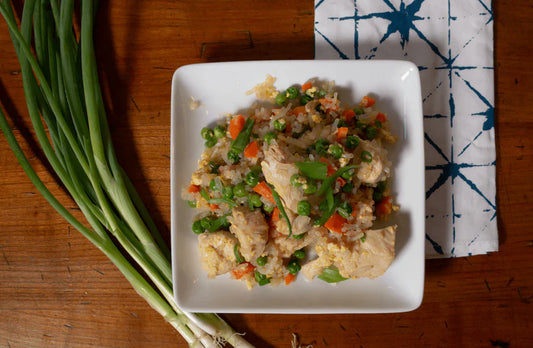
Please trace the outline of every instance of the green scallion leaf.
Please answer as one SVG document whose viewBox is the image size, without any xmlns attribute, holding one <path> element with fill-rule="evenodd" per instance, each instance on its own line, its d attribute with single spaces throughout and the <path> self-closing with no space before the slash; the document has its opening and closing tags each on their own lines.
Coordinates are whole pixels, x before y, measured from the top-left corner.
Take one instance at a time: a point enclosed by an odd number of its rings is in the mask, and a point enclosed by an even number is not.
<svg viewBox="0 0 533 348">
<path fill-rule="evenodd" d="M 295 164 L 298 168 L 302 174 L 309 178 L 319 180 L 325 180 L 327 177 L 327 164 L 319 161 L 315 161 L 313 162 L 295 162 Z"/>
<path fill-rule="evenodd" d="M 322 185 L 318 191 L 315 193 L 318 195 L 325 193 L 328 189 L 337 179 L 340 176 L 344 173 L 354 168 L 360 167 L 357 165 L 351 165 L 342 168 L 338 170 L 332 175 L 328 177 L 323 181 Z"/>
<path fill-rule="evenodd" d="M 268 183 L 267 184 L 271 189 L 272 195 L 275 202 L 282 216 L 286 221 L 288 226 L 289 232 L 289 234 L 287 238 L 290 238 L 292 235 L 292 229 L 290 221 L 288 216 L 284 208 L 278 193 L 276 191 L 273 185 L 272 185 Z"/>
<path fill-rule="evenodd" d="M 348 279 L 349 278 L 342 277 L 339 272 L 337 268 L 333 266 L 324 269 L 321 274 L 316 277 L 328 283 L 337 283 Z"/>
</svg>

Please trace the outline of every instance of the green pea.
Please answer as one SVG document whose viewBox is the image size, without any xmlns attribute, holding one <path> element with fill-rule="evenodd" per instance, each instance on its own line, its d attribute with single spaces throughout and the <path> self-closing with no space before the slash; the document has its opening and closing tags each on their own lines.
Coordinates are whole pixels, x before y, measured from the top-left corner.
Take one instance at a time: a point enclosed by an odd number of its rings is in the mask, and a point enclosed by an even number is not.
<svg viewBox="0 0 533 348">
<path fill-rule="evenodd" d="M 275 132 L 267 132 L 264 137 L 263 139 L 269 146 L 273 139 L 277 139 L 277 136 Z"/>
<path fill-rule="evenodd" d="M 345 141 L 346 148 L 350 149 L 351 150 L 356 148 L 359 144 L 359 138 L 356 136 L 347 136 L 346 139 L 346 143 Z"/>
<path fill-rule="evenodd" d="M 342 187 L 342 191 L 345 192 L 349 192 L 353 190 L 354 186 L 352 182 L 348 182 Z"/>
<path fill-rule="evenodd" d="M 338 206 L 337 210 L 339 214 L 343 217 L 347 219 L 348 218 L 351 216 L 353 210 L 351 205 L 347 202 L 343 202 Z"/>
<path fill-rule="evenodd" d="M 286 123 L 284 119 L 276 119 L 273 123 L 273 125 L 274 129 L 280 131 L 284 131 L 286 128 Z"/>
<path fill-rule="evenodd" d="M 197 204 L 196 205 L 196 201 L 192 200 L 193 201 L 188 201 L 188 205 L 193 208 L 195 208 Z"/>
<path fill-rule="evenodd" d="M 217 139 L 213 137 L 208 139 L 205 142 L 205 147 L 206 147 L 210 148 L 217 144 Z"/>
<path fill-rule="evenodd" d="M 378 130 L 377 128 L 372 126 L 368 126 L 367 128 L 366 126 L 365 133 L 366 137 L 371 140 L 375 138 L 377 136 Z"/>
<path fill-rule="evenodd" d="M 359 115 L 364 114 L 364 110 L 361 108 L 354 108 L 353 111 L 357 114 L 355 115 Z"/>
<path fill-rule="evenodd" d="M 320 91 L 319 89 L 318 96 L 320 98 L 321 98 L 325 97 L 327 93 L 326 92 L 326 91 L 321 89 Z"/>
<path fill-rule="evenodd" d="M 267 261 L 268 261 L 268 257 L 265 255 L 263 256 L 261 256 L 256 259 L 256 263 L 260 266 L 262 266 L 266 265 Z"/>
<path fill-rule="evenodd" d="M 286 94 L 284 93 L 279 93 L 275 98 L 275 100 L 276 104 L 280 105 L 280 106 L 285 104 L 287 100 Z"/>
<path fill-rule="evenodd" d="M 308 216 L 311 212 L 311 205 L 308 201 L 304 200 L 301 201 L 297 203 L 297 213 L 300 215 L 304 216 Z"/>
<path fill-rule="evenodd" d="M 292 186 L 297 188 L 302 186 L 303 184 L 306 180 L 305 179 L 302 175 L 298 174 L 293 174 L 290 179 L 290 182 Z"/>
<path fill-rule="evenodd" d="M 218 139 L 223 138 L 226 134 L 226 128 L 222 126 L 216 126 L 214 129 L 214 137 Z"/>
<path fill-rule="evenodd" d="M 254 207 L 261 207 L 263 204 L 259 195 L 257 194 L 253 194 L 249 197 L 251 205 Z"/>
<path fill-rule="evenodd" d="M 316 192 L 317 190 L 317 185 L 316 181 L 312 180 L 308 180 L 306 184 L 302 186 L 303 188 L 303 192 L 307 194 L 312 194 Z"/>
<path fill-rule="evenodd" d="M 372 154 L 370 152 L 366 151 L 362 151 L 360 157 L 363 162 L 368 163 L 372 162 Z"/>
<path fill-rule="evenodd" d="M 201 131 L 201 135 L 203 139 L 208 140 L 214 137 L 214 133 L 213 130 L 208 127 L 203 127 Z"/>
<path fill-rule="evenodd" d="M 202 226 L 201 222 L 199 219 L 192 224 L 192 231 L 196 234 L 200 234 L 204 232 L 205 230 Z"/>
<path fill-rule="evenodd" d="M 200 220 L 200 221 L 202 228 L 209 230 L 212 226 L 213 220 L 209 217 L 205 217 Z"/>
<path fill-rule="evenodd" d="M 299 94 L 299 92 L 297 88 L 295 87 L 290 87 L 286 90 L 286 94 L 287 98 L 292 99 L 296 98 Z"/>
<path fill-rule="evenodd" d="M 293 254 L 294 257 L 298 259 L 301 259 L 305 258 L 306 254 L 304 249 L 298 249 L 300 250 L 296 250 Z"/>
<path fill-rule="evenodd" d="M 233 188 L 230 186 L 224 186 L 222 190 L 223 199 L 224 198 L 229 200 L 233 199 L 234 195 Z"/>
<path fill-rule="evenodd" d="M 257 173 L 253 171 L 251 171 L 246 174 L 245 179 L 246 184 L 250 185 L 249 186 L 253 187 L 257 185 L 259 181 L 259 177 Z"/>
<path fill-rule="evenodd" d="M 321 138 L 317 140 L 314 145 L 315 151 L 319 154 L 325 155 L 328 147 L 329 146 L 329 142 L 326 140 Z"/>
<path fill-rule="evenodd" d="M 231 224 L 230 223 L 227 219 L 228 218 L 225 218 L 222 220 L 221 227 L 225 228 L 229 228 Z"/>
<path fill-rule="evenodd" d="M 239 162 L 240 160 L 240 154 L 237 152 L 233 150 L 230 150 L 228 153 L 228 159 L 229 159 L 231 163 L 235 164 Z"/>
<path fill-rule="evenodd" d="M 292 274 L 296 274 L 300 271 L 301 267 L 301 266 L 296 259 L 294 259 L 290 261 L 287 266 L 287 270 Z"/>
<path fill-rule="evenodd" d="M 342 148 L 338 145 L 330 145 L 328 149 L 328 150 L 334 159 L 338 159 L 342 157 L 343 152 Z"/>
<path fill-rule="evenodd" d="M 243 197 L 247 196 L 247 192 L 245 187 L 245 183 L 243 182 L 241 182 L 239 183 L 233 187 L 233 192 L 236 197 Z"/>
</svg>

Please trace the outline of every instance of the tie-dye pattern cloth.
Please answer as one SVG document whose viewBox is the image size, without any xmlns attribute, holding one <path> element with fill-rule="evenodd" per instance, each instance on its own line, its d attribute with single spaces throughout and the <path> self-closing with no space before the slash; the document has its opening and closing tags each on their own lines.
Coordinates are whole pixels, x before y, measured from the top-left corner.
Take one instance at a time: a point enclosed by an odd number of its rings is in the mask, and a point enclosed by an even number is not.
<svg viewBox="0 0 533 348">
<path fill-rule="evenodd" d="M 419 68 L 421 79 L 424 116 L 426 183 L 426 254 L 427 258 L 466 256 L 485 253 L 498 250 L 498 239 L 496 209 L 494 120 L 493 12 L 491 0 L 315 0 L 315 59 L 401 59 L 413 61 Z"/>
</svg>

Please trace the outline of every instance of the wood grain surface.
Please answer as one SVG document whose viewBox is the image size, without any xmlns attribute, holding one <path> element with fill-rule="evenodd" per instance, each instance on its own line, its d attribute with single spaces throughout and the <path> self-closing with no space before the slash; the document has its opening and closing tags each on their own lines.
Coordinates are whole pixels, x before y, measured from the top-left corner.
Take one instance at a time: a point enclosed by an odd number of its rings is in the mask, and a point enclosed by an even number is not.
<svg viewBox="0 0 533 348">
<path fill-rule="evenodd" d="M 405 346 L 478 347 L 533 347 L 533 341 L 533 123 L 533 50 L 532 5 L 530 0 L 494 0 L 496 99 L 497 188 L 498 218 L 501 247 L 499 252 L 481 256 L 427 261 L 424 299 L 420 308 L 410 313 L 365 315 L 264 315 L 242 314 L 223 315 L 227 321 L 257 347 L 289 347 L 294 332 L 303 344 L 311 344 L 315 347 L 390 347 Z M 173 71 L 184 64 L 201 62 L 276 59 L 313 59 L 314 2 L 310 0 L 232 1 L 211 0 L 177 1 L 123 1 L 102 1 L 97 23 L 96 46 L 102 81 L 108 93 L 109 119 L 119 159 L 130 175 L 165 237 L 169 239 L 170 209 L 169 147 L 170 143 L 170 88 Z M 2 135 L 0 144 L 0 347 L 187 347 L 185 341 L 133 291 L 125 279 L 104 256 L 56 213 L 38 193 L 24 174 Z M 79 217 L 72 202 L 49 173 L 29 126 L 20 76 L 20 69 L 4 22 L 0 21 L 0 101 L 32 164 L 52 191 Z"/>
</svg>

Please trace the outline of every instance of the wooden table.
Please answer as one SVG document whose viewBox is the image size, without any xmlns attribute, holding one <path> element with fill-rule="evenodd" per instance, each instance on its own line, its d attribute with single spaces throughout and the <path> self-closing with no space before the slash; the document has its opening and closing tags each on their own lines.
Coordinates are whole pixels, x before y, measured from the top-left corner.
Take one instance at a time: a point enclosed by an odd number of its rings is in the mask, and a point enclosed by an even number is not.
<svg viewBox="0 0 533 348">
<path fill-rule="evenodd" d="M 427 261 L 424 301 L 419 309 L 410 313 L 373 315 L 266 315 L 234 314 L 223 317 L 257 347 L 290 347 L 291 333 L 297 333 L 302 344 L 311 344 L 315 347 L 438 346 L 520 347 L 533 346 L 533 136 L 533 74 L 531 68 L 533 52 L 533 8 L 528 0 L 494 0 L 495 26 L 497 183 L 498 218 L 501 246 L 500 252 L 475 257 Z M 308 0 L 235 1 L 208 0 L 182 1 L 102 1 L 96 35 L 97 49 L 102 76 L 112 97 L 110 122 L 118 155 L 164 234 L 168 239 L 170 222 L 169 134 L 170 88 L 173 71 L 184 64 L 215 61 L 277 59 L 313 59 L 314 1 Z M 0 347 L 186 347 L 184 340 L 132 290 L 123 277 L 105 257 L 57 214 L 36 191 L 19 166 L 4 139 L 0 137 L 0 326 Z M 55 194 L 71 208 L 68 198 L 48 172 L 42 155 L 35 151 L 35 137 L 27 130 L 28 122 L 18 64 L 3 20 L 0 25 L 0 101 L 10 115 L 17 134 L 37 171 Z"/>
</svg>

